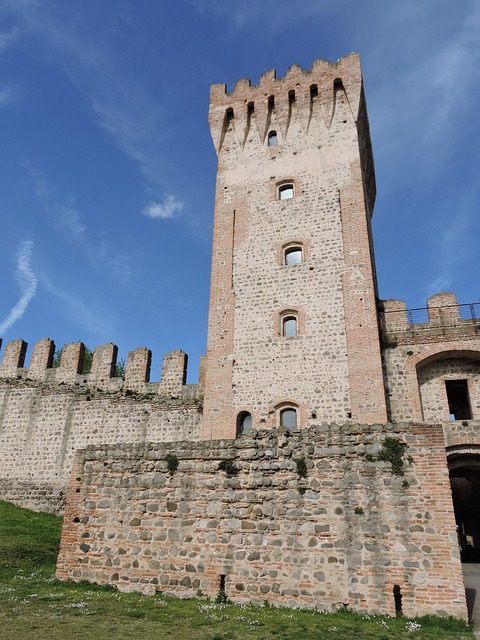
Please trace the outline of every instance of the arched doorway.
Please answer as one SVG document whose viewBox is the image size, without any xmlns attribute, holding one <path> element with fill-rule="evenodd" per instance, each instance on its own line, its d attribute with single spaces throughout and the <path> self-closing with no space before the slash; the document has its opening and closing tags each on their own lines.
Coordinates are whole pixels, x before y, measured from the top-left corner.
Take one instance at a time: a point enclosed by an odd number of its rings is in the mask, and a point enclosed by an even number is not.
<svg viewBox="0 0 480 640">
<path fill-rule="evenodd" d="M 480 448 L 477 454 L 471 450 L 467 453 L 452 453 L 448 458 L 453 504 L 457 526 L 459 545 L 461 549 L 461 556 L 462 562 L 480 562 Z"/>
</svg>

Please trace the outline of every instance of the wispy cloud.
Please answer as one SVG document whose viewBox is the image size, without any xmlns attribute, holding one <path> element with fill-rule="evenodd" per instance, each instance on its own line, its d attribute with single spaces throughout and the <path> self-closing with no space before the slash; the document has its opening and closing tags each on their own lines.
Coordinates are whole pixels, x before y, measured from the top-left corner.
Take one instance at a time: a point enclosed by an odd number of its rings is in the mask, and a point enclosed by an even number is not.
<svg viewBox="0 0 480 640">
<path fill-rule="evenodd" d="M 8 107 L 15 102 L 16 97 L 16 93 L 12 85 L 4 85 L 0 87 L 0 108 L 4 108 Z"/>
<path fill-rule="evenodd" d="M 4 31 L 0 32 L 0 51 L 1 51 L 9 47 L 11 43 L 17 39 L 20 34 L 20 29 L 13 29 L 9 31 Z"/>
<path fill-rule="evenodd" d="M 33 298 L 36 292 L 38 283 L 37 278 L 31 266 L 31 257 L 33 249 L 33 241 L 27 240 L 21 243 L 17 256 L 17 261 L 15 277 L 19 285 L 21 295 L 18 301 L 12 308 L 7 316 L 0 324 L 0 335 L 3 335 L 6 331 L 12 327 L 14 323 L 21 319 L 28 305 Z"/>
<path fill-rule="evenodd" d="M 146 216 L 152 218 L 156 218 L 164 220 L 174 218 L 178 216 L 184 207 L 184 203 L 176 198 L 174 195 L 168 195 L 163 202 L 158 202 L 152 201 L 143 209 L 142 213 Z"/>
<path fill-rule="evenodd" d="M 41 276 L 42 287 L 60 301 L 64 309 L 64 314 L 70 318 L 70 322 L 79 326 L 82 330 L 92 334 L 100 342 L 107 339 L 113 332 L 113 323 L 106 308 L 97 308 L 92 300 L 85 301 L 80 296 L 61 290 L 44 274 Z"/>
<path fill-rule="evenodd" d="M 81 215 L 71 200 L 62 202 L 58 200 L 54 190 L 40 170 L 33 168 L 29 168 L 34 179 L 34 192 L 43 209 L 47 214 L 55 229 L 60 232 L 69 239 L 84 242 L 86 237 L 86 228 Z"/>
<path fill-rule="evenodd" d="M 312 17 L 328 9 L 334 0 L 317 0 L 313 2 L 303 2 L 297 3 L 293 12 L 290 0 L 253 0 L 238 0 L 232 4 L 221 0 L 192 0 L 191 4 L 203 18 L 222 18 L 226 20 L 232 30 L 239 31 L 245 30 L 254 31 L 261 29 L 264 37 L 272 38 L 291 28 L 295 24 Z"/>
<path fill-rule="evenodd" d="M 63 8 L 52 11 L 33 11 L 29 13 L 27 28 L 48 44 L 49 50 L 57 52 L 56 60 L 91 109 L 98 125 L 107 132 L 114 145 L 122 151 L 137 167 L 141 173 L 160 194 L 165 191 L 165 171 L 170 161 L 163 150 L 165 140 L 173 133 L 166 127 L 162 104 L 149 91 L 147 82 L 139 75 L 131 71 L 118 48 L 114 44 L 118 36 L 114 11 L 109 13 L 108 29 L 104 22 L 101 33 L 87 25 L 79 12 L 67 13 Z"/>
<path fill-rule="evenodd" d="M 475 186 L 471 191 L 455 202 L 448 203 L 448 211 L 438 219 L 437 233 L 431 238 L 435 243 L 432 254 L 435 264 L 436 277 L 427 285 L 427 297 L 439 292 L 449 290 L 456 276 L 455 271 L 459 265 L 470 257 L 476 246 L 476 235 L 472 233 L 472 229 L 477 209 L 478 190 Z M 454 216 L 451 215 L 454 210 Z"/>
<path fill-rule="evenodd" d="M 84 221 L 84 217 L 77 207 L 73 199 L 69 197 L 63 198 L 57 194 L 56 190 L 48 181 L 40 169 L 29 167 L 33 180 L 33 189 L 38 201 L 53 227 L 61 235 L 80 249 L 93 265 L 108 269 L 115 279 L 124 284 L 128 284 L 135 276 L 135 270 L 132 264 L 131 257 L 114 249 L 109 243 L 93 238 Z"/>
</svg>

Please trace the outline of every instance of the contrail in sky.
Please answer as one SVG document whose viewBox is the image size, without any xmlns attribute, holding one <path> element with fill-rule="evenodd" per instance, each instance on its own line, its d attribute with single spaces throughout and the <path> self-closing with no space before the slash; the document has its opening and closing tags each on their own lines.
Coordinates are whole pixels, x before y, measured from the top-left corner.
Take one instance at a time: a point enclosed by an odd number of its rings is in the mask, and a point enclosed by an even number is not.
<svg viewBox="0 0 480 640">
<path fill-rule="evenodd" d="M 36 292 L 38 281 L 31 267 L 30 262 L 33 246 L 33 242 L 29 240 L 21 242 L 17 257 L 17 263 L 15 276 L 20 288 L 21 296 L 16 304 L 12 308 L 7 316 L 0 324 L 0 335 L 2 335 L 17 321 L 22 317 L 28 305 L 34 296 Z"/>
</svg>

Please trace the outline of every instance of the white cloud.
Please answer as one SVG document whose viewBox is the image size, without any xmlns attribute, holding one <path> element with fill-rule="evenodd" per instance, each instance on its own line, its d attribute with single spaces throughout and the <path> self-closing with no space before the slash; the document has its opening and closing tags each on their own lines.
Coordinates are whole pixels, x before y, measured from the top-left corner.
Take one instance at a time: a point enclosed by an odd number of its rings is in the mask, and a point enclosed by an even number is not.
<svg viewBox="0 0 480 640">
<path fill-rule="evenodd" d="M 20 287 L 21 295 L 18 301 L 13 307 L 5 319 L 0 324 L 0 335 L 3 335 L 16 322 L 23 316 L 28 305 L 36 293 L 38 281 L 31 267 L 30 261 L 33 248 L 33 241 L 23 241 L 20 246 L 17 256 L 17 264 L 15 277 Z"/>
<path fill-rule="evenodd" d="M 143 209 L 142 213 L 146 216 L 151 218 L 170 219 L 177 217 L 184 207 L 184 203 L 176 198 L 174 195 L 168 195 L 163 202 L 158 202 L 152 201 Z"/>
</svg>

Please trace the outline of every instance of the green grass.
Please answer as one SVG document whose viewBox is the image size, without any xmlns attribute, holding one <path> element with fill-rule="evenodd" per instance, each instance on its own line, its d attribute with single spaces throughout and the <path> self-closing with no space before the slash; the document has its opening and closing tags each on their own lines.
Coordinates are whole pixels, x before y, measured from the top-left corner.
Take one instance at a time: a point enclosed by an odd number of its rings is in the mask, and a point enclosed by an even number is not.
<svg viewBox="0 0 480 640">
<path fill-rule="evenodd" d="M 473 634 L 467 626 L 457 620 L 428 617 L 412 620 L 354 614 L 345 610 L 332 614 L 319 612 L 218 604 L 203 599 L 183 600 L 161 596 L 149 597 L 136 594 L 122 594 L 113 589 L 85 583 L 80 584 L 57 582 L 53 576 L 62 520 L 58 517 L 35 513 L 0 502 L 0 640 L 67 640 L 79 638 L 86 640 L 339 640 L 393 640 L 409 638 L 421 640 L 473 640 Z"/>
</svg>

